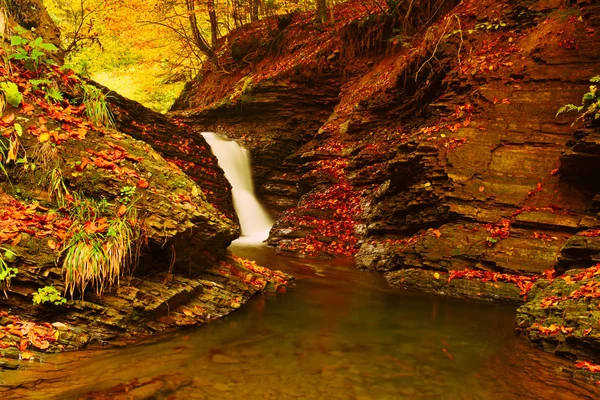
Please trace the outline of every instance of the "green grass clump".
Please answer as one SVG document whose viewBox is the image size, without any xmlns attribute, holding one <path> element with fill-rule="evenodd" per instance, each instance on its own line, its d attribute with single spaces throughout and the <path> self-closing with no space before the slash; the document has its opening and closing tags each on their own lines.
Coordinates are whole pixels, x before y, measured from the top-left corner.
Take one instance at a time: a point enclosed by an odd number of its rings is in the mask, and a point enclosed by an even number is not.
<svg viewBox="0 0 600 400">
<path fill-rule="evenodd" d="M 134 209 L 131 206 L 128 213 L 130 218 L 116 217 L 109 219 L 99 216 L 102 209 L 110 205 L 105 201 L 95 202 L 88 200 L 73 203 L 71 214 L 74 219 L 73 227 L 66 244 L 59 258 L 62 258 L 62 268 L 65 280 L 65 293 L 69 292 L 72 299 L 77 289 L 82 296 L 88 286 L 94 288 L 97 294 L 101 295 L 106 289 L 119 284 L 119 279 L 125 269 L 134 263 L 137 253 L 137 249 L 134 245 L 139 237 L 139 230 L 129 222 L 136 219 L 132 215 Z"/>
<path fill-rule="evenodd" d="M 86 105 L 86 114 L 92 121 L 95 125 L 113 128 L 115 127 L 114 118 L 107 102 L 107 95 L 103 93 L 101 89 L 91 85 L 81 84 L 80 88 L 83 94 L 82 102 Z"/>
</svg>

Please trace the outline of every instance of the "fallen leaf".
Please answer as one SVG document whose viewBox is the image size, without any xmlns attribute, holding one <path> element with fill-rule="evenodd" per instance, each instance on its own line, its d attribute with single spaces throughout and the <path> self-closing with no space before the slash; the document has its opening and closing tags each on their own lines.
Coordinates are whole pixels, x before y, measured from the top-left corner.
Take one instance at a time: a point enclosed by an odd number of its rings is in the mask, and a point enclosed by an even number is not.
<svg viewBox="0 0 600 400">
<path fill-rule="evenodd" d="M 38 138 L 39 142 L 43 143 L 48 141 L 50 140 L 50 136 L 49 133 L 45 132 L 46 133 L 42 133 Z"/>
<path fill-rule="evenodd" d="M 118 208 L 117 212 L 117 216 L 121 217 L 125 215 L 127 211 L 127 207 L 123 204 Z"/>
<path fill-rule="evenodd" d="M 9 125 L 13 123 L 15 119 L 15 114 L 10 114 L 2 118 L 2 122 L 6 125 Z"/>
</svg>

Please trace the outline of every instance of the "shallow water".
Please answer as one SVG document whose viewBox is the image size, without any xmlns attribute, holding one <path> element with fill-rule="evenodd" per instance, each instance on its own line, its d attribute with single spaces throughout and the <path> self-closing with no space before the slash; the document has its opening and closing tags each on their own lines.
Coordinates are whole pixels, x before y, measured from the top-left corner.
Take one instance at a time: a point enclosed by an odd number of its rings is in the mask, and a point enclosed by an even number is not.
<svg viewBox="0 0 600 400">
<path fill-rule="evenodd" d="M 276 256 L 267 248 L 236 247 L 234 252 L 268 266 L 292 273 L 297 277 L 297 285 L 286 294 L 256 297 L 232 315 L 206 326 L 187 330 L 153 343 L 116 349 L 86 351 L 47 356 L 44 363 L 33 363 L 28 370 L 3 372 L 0 376 L 0 394 L 5 398 L 33 399 L 106 398 L 232 399 L 568 399 L 591 399 L 600 397 L 600 393 L 590 386 L 570 381 L 561 368 L 571 368 L 572 364 L 532 348 L 514 333 L 514 308 L 479 302 L 465 301 L 388 289 L 379 275 L 357 271 L 350 262 L 305 262 Z"/>
</svg>

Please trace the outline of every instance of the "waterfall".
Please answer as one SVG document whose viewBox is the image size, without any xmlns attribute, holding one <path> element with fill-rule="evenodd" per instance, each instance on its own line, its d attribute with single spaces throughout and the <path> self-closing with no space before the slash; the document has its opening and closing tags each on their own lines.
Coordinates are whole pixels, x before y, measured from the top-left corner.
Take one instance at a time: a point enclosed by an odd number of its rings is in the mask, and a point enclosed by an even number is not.
<svg viewBox="0 0 600 400">
<path fill-rule="evenodd" d="M 236 242 L 259 243 L 267 239 L 272 223 L 271 219 L 256 197 L 252 180 L 249 152 L 235 141 L 227 140 L 212 132 L 203 132 L 202 135 L 210 146 L 218 161 L 219 166 L 223 169 L 225 176 L 231 184 L 234 207 L 240 221 L 242 236 Z"/>
</svg>

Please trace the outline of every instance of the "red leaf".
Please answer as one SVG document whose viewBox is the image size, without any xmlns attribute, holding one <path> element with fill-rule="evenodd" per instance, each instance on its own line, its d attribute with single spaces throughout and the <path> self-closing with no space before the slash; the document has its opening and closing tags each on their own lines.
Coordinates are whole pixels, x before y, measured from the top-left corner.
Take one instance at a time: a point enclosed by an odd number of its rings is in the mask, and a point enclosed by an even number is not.
<svg viewBox="0 0 600 400">
<path fill-rule="evenodd" d="M 140 188 L 144 189 L 149 187 L 149 184 L 147 180 L 143 178 L 142 178 L 138 181 L 137 186 Z"/>
</svg>

